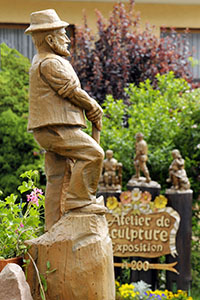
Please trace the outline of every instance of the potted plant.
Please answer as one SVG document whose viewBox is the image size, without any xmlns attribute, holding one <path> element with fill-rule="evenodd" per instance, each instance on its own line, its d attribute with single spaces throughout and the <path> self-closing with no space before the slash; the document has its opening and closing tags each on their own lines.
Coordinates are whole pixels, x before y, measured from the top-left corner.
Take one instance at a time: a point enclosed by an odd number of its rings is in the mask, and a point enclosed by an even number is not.
<svg viewBox="0 0 200 300">
<path fill-rule="evenodd" d="M 27 252 L 27 247 L 24 242 L 29 239 L 35 238 L 43 233 L 44 225 L 44 198 L 42 190 L 36 187 L 36 179 L 38 175 L 38 171 L 32 171 L 32 170 L 24 173 L 19 177 L 26 178 L 18 188 L 20 194 L 26 193 L 26 200 L 24 201 L 16 194 L 12 194 L 4 199 L 5 200 L 0 200 L 0 270 L 9 262 L 15 262 L 19 261 L 19 264 L 22 264 L 23 255 Z M 3 194 L 1 191 L 1 195 Z"/>
</svg>

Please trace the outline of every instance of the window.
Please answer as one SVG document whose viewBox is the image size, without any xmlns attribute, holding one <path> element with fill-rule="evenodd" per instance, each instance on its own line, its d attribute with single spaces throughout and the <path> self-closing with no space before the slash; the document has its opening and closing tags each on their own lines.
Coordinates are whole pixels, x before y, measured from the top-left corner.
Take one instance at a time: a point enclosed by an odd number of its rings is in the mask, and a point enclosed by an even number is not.
<svg viewBox="0 0 200 300">
<path fill-rule="evenodd" d="M 16 49 L 22 54 L 32 60 L 32 59 L 36 52 L 35 48 L 33 44 L 31 36 L 29 35 L 24 34 L 25 29 L 30 25 L 28 24 L 11 24 L 1 23 L 0 26 L 0 44 L 3 43 L 7 44 L 10 48 L 14 48 Z M 74 25 L 69 25 L 66 31 L 69 37 L 74 37 L 75 28 Z"/>
<path fill-rule="evenodd" d="M 23 34 L 25 30 L 28 26 L 28 24 L 0 24 L 0 44 L 3 43 L 7 44 L 10 48 L 14 48 L 18 50 L 20 53 L 27 57 L 31 60 L 36 52 L 36 51 L 32 42 L 31 36 Z"/>
<path fill-rule="evenodd" d="M 182 36 L 187 39 L 189 47 L 190 52 L 192 53 L 192 58 L 193 56 L 194 60 L 198 60 L 199 63 L 193 67 L 191 67 L 192 69 L 192 71 L 194 82 L 200 82 L 200 29 L 189 29 L 188 33 L 186 35 L 185 33 L 185 29 L 183 28 L 176 28 L 175 30 L 178 35 L 179 33 L 181 37 Z M 161 34 L 160 32 L 161 37 L 169 36 L 172 34 L 170 28 L 169 28 L 162 30 L 161 28 Z"/>
</svg>

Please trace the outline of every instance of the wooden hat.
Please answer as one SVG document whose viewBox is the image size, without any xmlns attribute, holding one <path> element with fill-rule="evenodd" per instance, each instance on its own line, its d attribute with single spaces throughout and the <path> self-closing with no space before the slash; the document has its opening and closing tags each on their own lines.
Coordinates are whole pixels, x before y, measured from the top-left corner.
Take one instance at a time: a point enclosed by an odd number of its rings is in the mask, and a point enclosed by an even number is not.
<svg viewBox="0 0 200 300">
<path fill-rule="evenodd" d="M 55 29 L 64 28 L 68 26 L 69 25 L 67 22 L 61 21 L 56 12 L 54 9 L 46 9 L 48 10 L 44 10 L 31 13 L 31 21 L 30 25 L 25 31 L 26 34 L 29 34 L 33 32 L 42 31 L 54 30 Z"/>
</svg>

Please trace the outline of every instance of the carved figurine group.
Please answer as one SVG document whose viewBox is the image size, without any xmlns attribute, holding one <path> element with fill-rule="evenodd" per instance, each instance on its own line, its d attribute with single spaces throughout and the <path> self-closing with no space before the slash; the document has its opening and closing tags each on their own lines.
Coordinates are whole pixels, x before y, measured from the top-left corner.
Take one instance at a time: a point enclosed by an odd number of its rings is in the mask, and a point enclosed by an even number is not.
<svg viewBox="0 0 200 300">
<path fill-rule="evenodd" d="M 100 178 L 99 187 L 98 187 L 100 191 L 104 192 L 104 191 L 108 192 L 121 191 L 122 183 L 122 164 L 113 158 L 113 150 L 106 150 L 106 158 L 103 162 L 103 167 L 102 174 Z M 134 159 L 135 175 L 133 175 L 130 181 L 131 185 L 135 185 L 137 183 L 145 183 L 145 185 L 149 184 L 150 186 L 155 185 L 155 182 L 152 182 L 149 173 L 149 171 L 146 164 L 148 160 L 148 145 L 144 139 L 144 135 L 140 132 L 135 135 L 136 142 L 135 145 L 135 155 Z M 179 150 L 175 149 L 172 152 L 173 161 L 169 168 L 169 177 L 166 182 L 172 183 L 171 190 L 179 191 L 190 190 L 190 184 L 186 172 L 184 168 L 184 160 L 181 156 Z M 140 172 L 141 170 L 146 178 L 140 176 Z"/>
</svg>

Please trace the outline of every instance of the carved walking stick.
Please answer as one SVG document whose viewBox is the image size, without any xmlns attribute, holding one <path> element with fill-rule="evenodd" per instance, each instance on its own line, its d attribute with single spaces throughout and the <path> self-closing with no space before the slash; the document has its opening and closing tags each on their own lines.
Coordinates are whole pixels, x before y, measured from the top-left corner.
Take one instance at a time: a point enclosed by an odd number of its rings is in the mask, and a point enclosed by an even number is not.
<svg viewBox="0 0 200 300">
<path fill-rule="evenodd" d="M 101 131 L 95 126 L 97 125 L 93 123 L 92 126 L 92 137 L 99 145 L 100 143 L 100 133 Z M 101 128 L 102 126 L 102 119 L 98 122 L 100 126 L 97 127 Z"/>
</svg>

